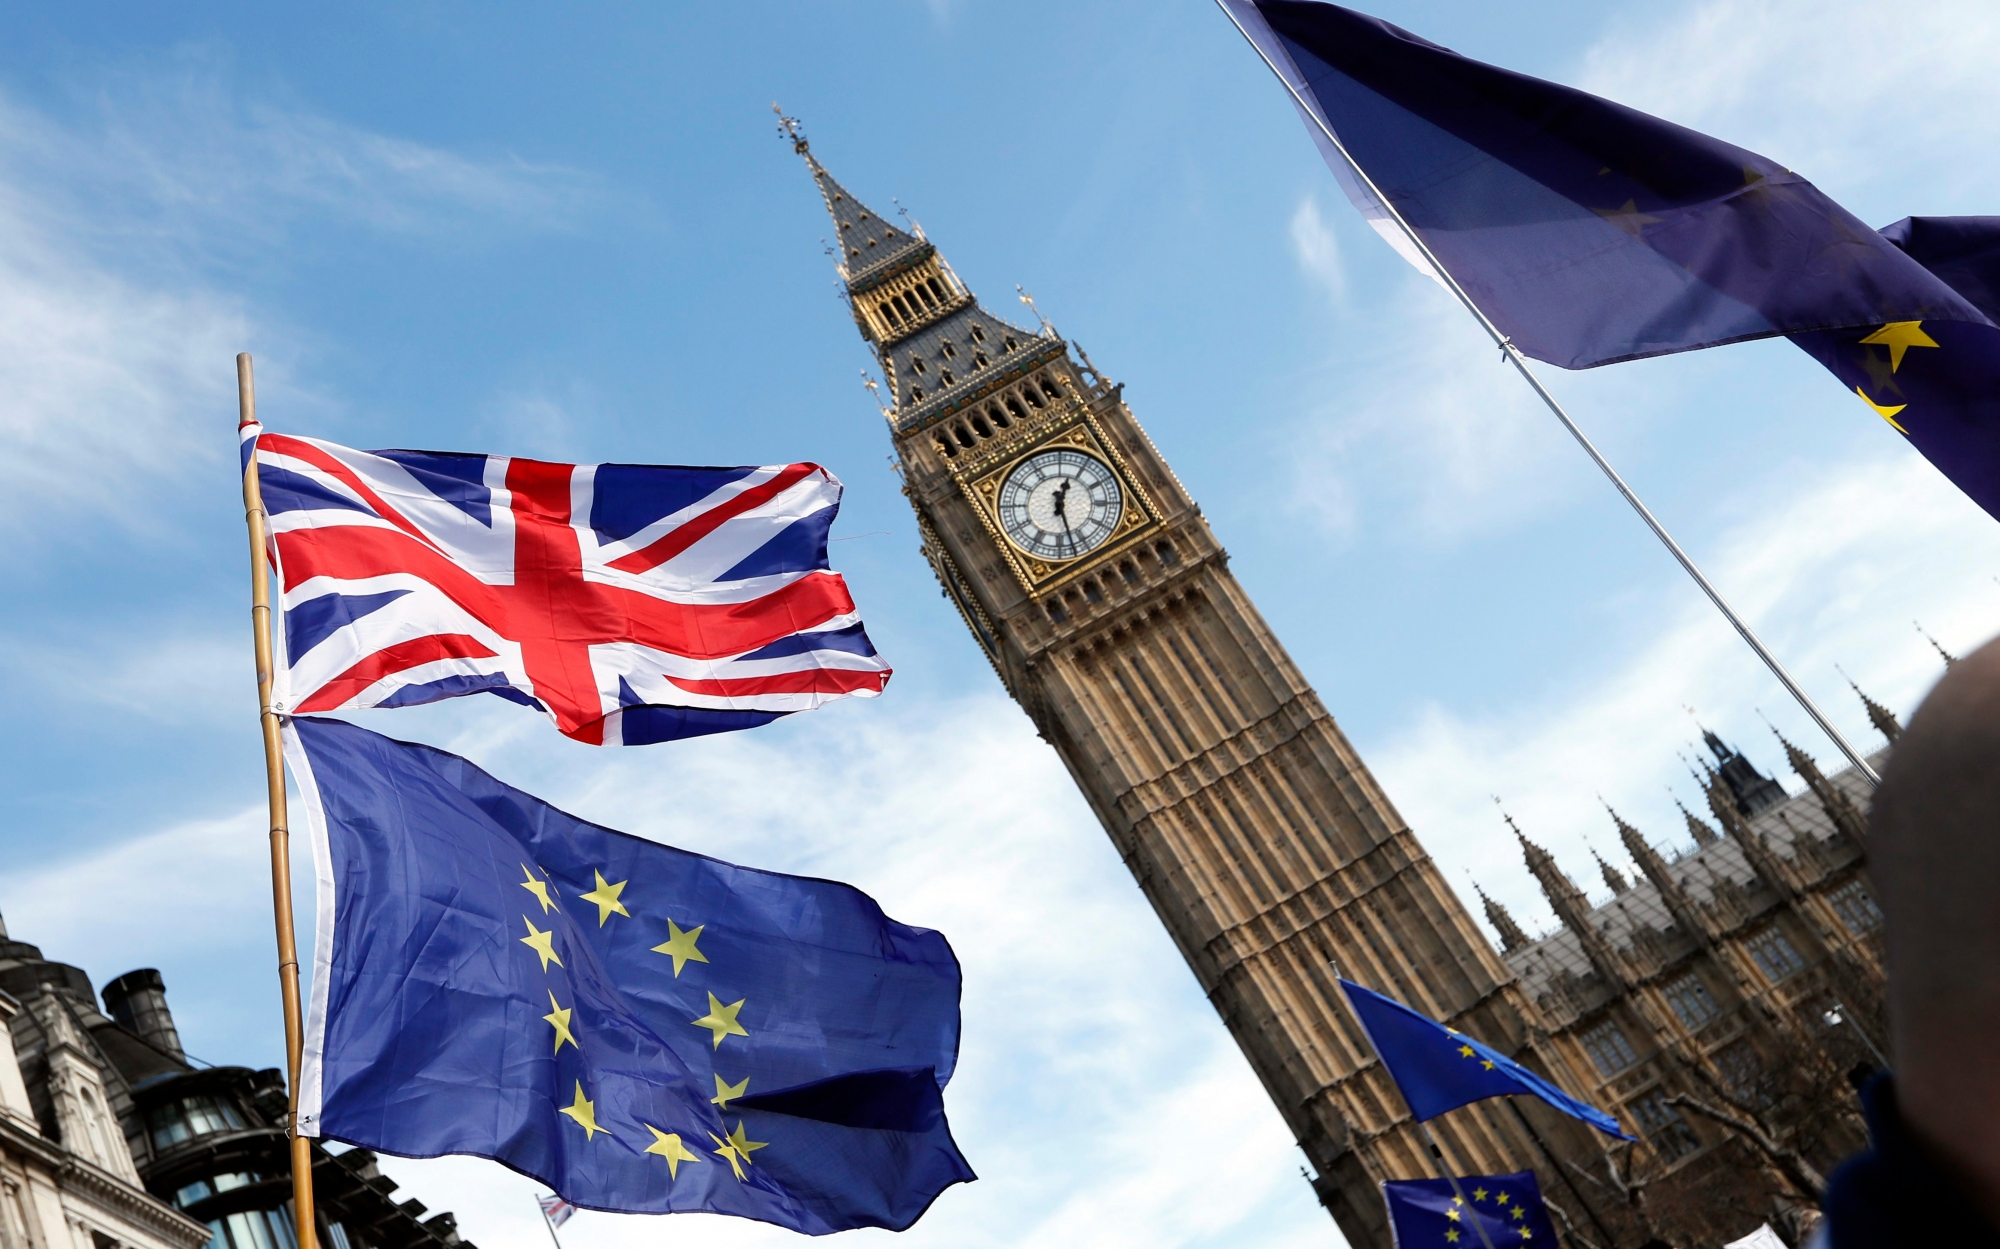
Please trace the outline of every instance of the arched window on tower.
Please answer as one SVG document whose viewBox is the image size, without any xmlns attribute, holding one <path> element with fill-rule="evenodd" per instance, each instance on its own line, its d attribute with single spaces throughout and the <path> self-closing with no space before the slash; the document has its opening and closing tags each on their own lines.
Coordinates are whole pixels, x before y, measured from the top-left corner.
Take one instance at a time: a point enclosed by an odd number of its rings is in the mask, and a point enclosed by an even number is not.
<svg viewBox="0 0 2000 1249">
<path fill-rule="evenodd" d="M 926 279 L 927 285 L 940 304 L 948 302 L 949 296 L 935 277 Z"/>
<path fill-rule="evenodd" d="M 1000 407 L 996 404 L 989 404 L 986 409 L 988 417 L 996 427 L 1003 429 L 1007 428 L 1011 425 L 1011 421 Z"/>
<path fill-rule="evenodd" d="M 951 341 L 947 339 L 941 345 L 941 349 L 944 355 L 948 359 L 956 359 L 956 353 L 955 347 Z"/>
<path fill-rule="evenodd" d="M 1005 407 L 1014 419 L 1026 419 L 1027 414 L 1015 396 L 1009 395 L 1004 400 Z"/>
<path fill-rule="evenodd" d="M 986 337 L 982 328 L 975 324 L 971 329 L 971 337 L 975 343 L 984 344 Z"/>
<path fill-rule="evenodd" d="M 973 427 L 981 438 L 991 437 L 993 432 L 992 428 L 987 422 L 983 414 L 975 412 L 971 419 Z"/>
<path fill-rule="evenodd" d="M 922 375 L 926 370 L 924 363 L 920 357 L 913 355 L 910 358 L 910 366 L 913 372 L 918 375 Z"/>
</svg>

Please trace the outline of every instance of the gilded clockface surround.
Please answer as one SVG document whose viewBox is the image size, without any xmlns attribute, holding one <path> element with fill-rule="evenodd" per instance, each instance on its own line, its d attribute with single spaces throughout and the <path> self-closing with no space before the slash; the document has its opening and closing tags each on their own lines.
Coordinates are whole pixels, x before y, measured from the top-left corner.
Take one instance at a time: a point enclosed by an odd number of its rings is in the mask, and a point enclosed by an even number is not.
<svg viewBox="0 0 2000 1249">
<path fill-rule="evenodd" d="M 1107 443 L 1087 414 L 1082 419 L 1045 433 L 1009 454 L 966 466 L 956 476 L 1006 561 L 1028 591 L 1039 596 L 1096 566 L 1100 558 L 1129 545 L 1136 535 L 1158 523 L 1153 504 L 1116 449 Z"/>
<path fill-rule="evenodd" d="M 1115 533 L 1124 509 L 1124 497 L 1115 473 L 1098 458 L 1075 448 L 1063 447 L 1038 451 L 1014 467 L 1003 479 L 997 497 L 997 511 L 1002 531 L 1023 553 L 1048 561 L 1071 560 L 1099 548 Z"/>
</svg>

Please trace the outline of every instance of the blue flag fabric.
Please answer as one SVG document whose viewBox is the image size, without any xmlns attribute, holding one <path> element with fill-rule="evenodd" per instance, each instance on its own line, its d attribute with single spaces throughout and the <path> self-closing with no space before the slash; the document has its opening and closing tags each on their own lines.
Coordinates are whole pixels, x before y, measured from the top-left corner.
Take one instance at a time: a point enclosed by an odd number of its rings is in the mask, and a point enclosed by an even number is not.
<svg viewBox="0 0 2000 1249">
<path fill-rule="evenodd" d="M 1497 1249 L 1555 1249 L 1558 1240 L 1532 1170 L 1503 1175 L 1460 1177 L 1456 1193 L 1449 1180 L 1384 1181 L 1382 1185 L 1396 1249 L 1483 1249 L 1488 1241 Z"/>
<path fill-rule="evenodd" d="M 1425 1121 L 1466 1104 L 1491 1097 L 1521 1094 L 1533 1097 L 1608 1134 L 1630 1140 L 1612 1115 L 1570 1096 L 1544 1078 L 1497 1051 L 1394 1000 L 1343 979 L 1339 982 L 1384 1066 L 1396 1082 L 1416 1119 Z"/>
<path fill-rule="evenodd" d="M 953 1142 L 941 1103 L 959 1040 L 960 968 L 942 935 L 891 921 L 868 896 L 845 884 L 742 868 L 573 818 L 444 751 L 390 739 L 341 721 L 299 717 L 286 726 L 286 751 L 312 826 L 319 883 L 319 926 L 300 1102 L 301 1131 L 404 1156 L 481 1155 L 537 1179 L 577 1206 L 627 1212 L 705 1211 L 751 1217 L 815 1235 L 860 1226 L 908 1228 L 946 1186 L 975 1178 Z"/>
<path fill-rule="evenodd" d="M 1878 233 L 1802 178 L 1769 158 L 1590 94 L 1471 60 L 1377 19 L 1314 0 L 1223 0 L 1252 39 L 1494 324 L 1531 358 L 1574 369 L 1782 334 L 1792 338 L 1986 510 L 2000 518 L 2000 307 L 1996 307 L 1996 222 L 1993 218 L 1915 219 Z M 1394 225 L 1387 208 L 1351 171 L 1309 118 L 1308 129 L 1352 201 L 1387 239 L 1423 270 L 1430 266 Z"/>
</svg>

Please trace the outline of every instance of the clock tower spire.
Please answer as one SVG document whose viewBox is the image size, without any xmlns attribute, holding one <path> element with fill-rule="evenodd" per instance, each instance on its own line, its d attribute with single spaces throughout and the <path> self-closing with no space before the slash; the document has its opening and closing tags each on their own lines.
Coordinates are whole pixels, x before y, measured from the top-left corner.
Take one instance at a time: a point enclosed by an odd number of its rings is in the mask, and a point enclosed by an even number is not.
<svg viewBox="0 0 2000 1249">
<path fill-rule="evenodd" d="M 1226 552 L 1121 395 L 1050 327 L 1029 331 L 986 312 L 917 226 L 896 227 L 853 198 L 816 159 L 792 119 L 780 125 L 810 169 L 839 235 L 839 270 L 857 327 L 889 380 L 889 431 L 931 568 L 1005 686 L 1066 765 L 1318 1173 L 1313 1185 L 1355 1249 L 1390 1246 L 1378 1182 L 1436 1174 L 1415 1125 L 1335 986 L 1334 970 L 1528 1061 L 1574 1090 L 1587 1087 L 1559 1050 L 1536 1050 L 1535 1009 L 1229 570 Z M 1436 1121 L 1450 1160 L 1465 1174 L 1540 1169 L 1545 1187 L 1589 1205 L 1594 1195 L 1573 1191 L 1564 1160 L 1590 1167 L 1599 1152 L 1581 1125 L 1522 1106 L 1526 1116 L 1463 1110 Z"/>
</svg>

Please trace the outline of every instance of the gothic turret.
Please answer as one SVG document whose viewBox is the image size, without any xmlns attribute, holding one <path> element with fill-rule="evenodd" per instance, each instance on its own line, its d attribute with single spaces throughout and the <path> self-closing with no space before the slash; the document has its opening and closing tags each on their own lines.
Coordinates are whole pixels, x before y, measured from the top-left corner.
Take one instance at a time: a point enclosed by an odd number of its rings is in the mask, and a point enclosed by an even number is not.
<svg viewBox="0 0 2000 1249">
<path fill-rule="evenodd" d="M 1835 786 L 1820 772 L 1812 758 L 1792 743 L 1773 726 L 1773 732 L 1784 747 L 1789 763 L 1819 800 L 1821 805 L 1838 830 L 1859 845 L 1865 841 L 1866 821 L 1849 796 Z"/>
<path fill-rule="evenodd" d="M 1863 703 L 1871 723 L 1887 742 L 1893 745 L 1899 738 L 1903 728 L 1890 710 L 1870 697 L 1849 677 L 1848 682 L 1857 696 Z"/>
<path fill-rule="evenodd" d="M 1475 891 L 1482 902 L 1486 918 L 1500 936 L 1503 952 L 1511 953 L 1530 944 L 1530 940 L 1505 907 L 1485 894 L 1480 886 L 1475 882 Z"/>
<path fill-rule="evenodd" d="M 1695 815 L 1676 796 L 1675 803 L 1683 815 L 1686 822 L 1687 830 L 1699 848 L 1717 843 L 1721 839 L 1715 828 Z"/>
<path fill-rule="evenodd" d="M 1628 879 L 1618 869 L 1608 862 L 1593 848 L 1592 853 L 1599 867 L 1602 878 L 1606 886 L 1612 890 L 1615 897 L 1629 892 L 1631 885 Z"/>
<path fill-rule="evenodd" d="M 1759 772 L 1742 753 L 1727 745 L 1712 731 L 1703 729 L 1703 740 L 1717 758 L 1716 770 L 1728 786 L 1737 806 L 1745 818 L 1751 818 L 1784 802 L 1787 796 L 1782 786 Z"/>
<path fill-rule="evenodd" d="M 1589 922 L 1592 907 L 1585 893 L 1566 875 L 1547 850 L 1528 839 L 1511 818 L 1503 812 L 1503 816 L 1521 846 L 1526 865 L 1539 884 L 1552 909 L 1565 928 L 1576 935 L 1588 960 L 1601 976 L 1614 985 L 1626 985 L 1622 962 L 1603 934 Z"/>
<path fill-rule="evenodd" d="M 1049 329 L 1029 331 L 987 313 L 916 224 L 902 230 L 852 196 L 815 158 L 795 119 L 780 116 L 781 126 L 808 165 L 834 223 L 838 242 L 838 269 L 855 323 L 875 355 L 890 389 L 892 419 L 901 430 L 942 423 L 934 441 L 947 457 L 1024 419 L 1060 397 L 1058 383 L 1037 378 L 1009 393 L 993 395 L 994 384 L 1002 378 L 1018 380 L 1066 353 L 1067 345 Z M 961 421 L 946 423 L 942 418 L 963 412 Z"/>
<path fill-rule="evenodd" d="M 1693 903 L 1680 883 L 1672 875 L 1666 862 L 1633 826 L 1606 805 L 1618 831 L 1621 843 L 1647 880 L 1652 883 L 1678 924 L 1688 935 L 1705 942 L 1708 937 L 1707 929 Z M 1716 835 L 1702 823 L 1712 842 Z M 1690 825 L 1701 823 L 1689 814 Z"/>
<path fill-rule="evenodd" d="M 1949 652 L 1918 623 L 1917 630 L 1930 644 L 1940 657 L 1948 669 L 1956 663 L 1958 657 Z"/>
</svg>

